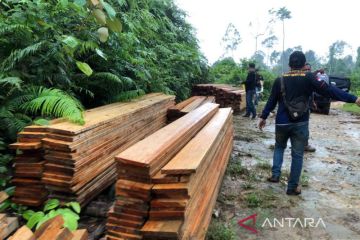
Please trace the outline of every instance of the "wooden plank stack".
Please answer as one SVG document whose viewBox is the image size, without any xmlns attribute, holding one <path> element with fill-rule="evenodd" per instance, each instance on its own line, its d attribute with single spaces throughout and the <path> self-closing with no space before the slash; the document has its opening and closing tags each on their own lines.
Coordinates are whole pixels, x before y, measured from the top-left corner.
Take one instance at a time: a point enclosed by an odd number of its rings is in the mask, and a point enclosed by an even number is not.
<svg viewBox="0 0 360 240">
<path fill-rule="evenodd" d="M 166 124 L 167 108 L 174 106 L 174 97 L 158 93 L 147 95 L 139 99 L 124 103 L 116 103 L 88 110 L 84 114 L 85 124 L 81 126 L 61 120 L 51 122 L 49 126 L 30 126 L 25 128 L 24 133 L 31 133 L 42 141 L 35 146 L 43 150 L 45 162 L 42 177 L 42 182 L 50 192 L 50 197 L 59 199 L 63 201 L 77 201 L 83 206 L 104 189 L 113 183 L 116 179 L 116 168 L 114 157 L 119 153 L 143 138 L 161 128 Z M 24 142 L 18 142 L 12 146 L 22 149 L 26 146 Z M 19 182 L 23 184 L 24 180 Z"/>
<path fill-rule="evenodd" d="M 215 101 L 215 97 L 213 96 L 206 96 L 208 97 L 200 96 L 194 96 L 192 97 L 187 99 L 177 104 L 173 107 L 169 108 L 168 113 L 168 121 L 171 122 L 183 116 L 193 110 L 206 103 L 214 103 Z"/>
<path fill-rule="evenodd" d="M 5 239 L 13 232 L 17 229 L 19 224 L 18 219 L 17 217 L 9 217 L 5 215 L 7 214 L 0 214 L 0 239 Z"/>
<path fill-rule="evenodd" d="M 39 229 L 38 229 L 33 233 L 26 225 L 17 230 L 8 240 L 65 240 L 88 240 L 88 234 L 85 229 L 77 230 L 72 232 L 67 228 L 63 227 L 64 222 L 63 217 L 59 215 L 55 217 L 42 224 Z"/>
<path fill-rule="evenodd" d="M 246 106 L 246 96 L 245 91 L 239 88 L 224 84 L 199 84 L 193 86 L 192 91 L 192 95 L 201 96 L 215 96 L 216 103 L 220 104 L 220 107 L 230 107 L 233 109 L 234 113 L 238 113 L 244 110 Z"/>
<path fill-rule="evenodd" d="M 204 239 L 207 228 L 210 222 L 212 212 L 232 148 L 233 130 L 231 108 L 221 109 L 200 132 L 173 158 L 162 168 L 161 173 L 169 177 L 176 177 L 180 180 L 177 183 L 172 181 L 155 184 L 152 189 L 152 193 L 153 197 L 151 201 L 150 218 L 143 227 L 141 231 L 145 239 Z"/>
<path fill-rule="evenodd" d="M 5 214 L 1 214 L 0 212 L 0 239 L 5 239 L 13 232 L 17 229 L 19 224 L 18 222 L 18 218 L 16 217 L 9 217 Z M 0 204 L 7 200 L 9 196 L 8 195 L 6 192 L 2 191 L 0 193 Z"/>
<path fill-rule="evenodd" d="M 212 212 L 232 148 L 233 133 L 232 112 L 231 108 L 219 109 L 217 104 L 207 103 L 194 110 L 139 142 L 118 155 L 116 159 L 119 171 L 119 179 L 116 184 L 116 191 L 117 199 L 113 209 L 109 212 L 107 226 L 107 239 L 111 240 L 126 239 L 191 239 L 203 239 L 210 221 Z"/>
<path fill-rule="evenodd" d="M 18 135 L 18 143 L 11 144 L 9 148 L 18 149 L 20 153 L 14 158 L 14 177 L 11 183 L 16 186 L 12 202 L 29 206 L 40 206 L 47 198 L 48 192 L 41 180 L 44 169 L 45 162 L 43 156 L 44 156 L 44 152 L 41 147 L 41 138 L 44 137 L 44 133 L 20 132 Z"/>
<path fill-rule="evenodd" d="M 116 184 L 116 192 L 117 200 L 114 207 L 109 213 L 107 225 L 108 239 L 143 239 L 140 230 L 148 217 L 151 197 L 151 190 L 153 186 L 153 179 L 162 177 L 158 175 L 163 166 L 192 139 L 214 115 L 218 110 L 218 104 L 208 103 L 196 109 L 144 139 L 135 144 L 120 154 L 115 158 L 118 165 L 118 173 L 119 179 Z"/>
</svg>

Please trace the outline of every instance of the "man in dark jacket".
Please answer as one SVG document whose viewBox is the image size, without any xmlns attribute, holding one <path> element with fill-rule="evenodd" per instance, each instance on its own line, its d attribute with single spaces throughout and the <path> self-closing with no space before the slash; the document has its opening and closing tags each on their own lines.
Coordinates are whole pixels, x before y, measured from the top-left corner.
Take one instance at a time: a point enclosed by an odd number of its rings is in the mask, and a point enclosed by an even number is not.
<svg viewBox="0 0 360 240">
<path fill-rule="evenodd" d="M 254 104 L 254 99 L 256 92 L 256 82 L 255 65 L 254 63 L 250 63 L 249 66 L 248 74 L 245 82 L 246 100 L 246 114 L 242 117 L 250 117 L 250 114 L 252 114 L 252 119 L 255 119 L 256 117 L 256 110 Z"/>
<path fill-rule="evenodd" d="M 302 169 L 304 148 L 309 136 L 309 108 L 295 120 L 290 116 L 288 107 L 285 106 L 284 97 L 281 92 L 281 78 L 277 78 L 274 82 L 270 96 L 260 118 L 259 127 L 262 130 L 266 124 L 266 119 L 272 110 L 278 105 L 278 109 L 276 118 L 275 139 L 276 140 L 273 159 L 272 176 L 267 180 L 271 182 L 279 182 L 283 160 L 283 156 L 289 137 L 291 141 L 291 157 L 292 155 L 291 170 L 287 190 L 287 195 L 297 195 L 301 194 L 301 190 L 299 186 L 299 181 Z M 319 80 L 310 72 L 301 71 L 306 61 L 305 55 L 299 51 L 295 51 L 290 55 L 289 64 L 291 71 L 283 75 L 283 79 L 287 103 L 297 98 L 309 99 L 313 91 L 325 96 L 341 101 L 351 103 L 355 103 L 360 107 L 360 98 L 327 84 L 323 81 Z"/>
</svg>

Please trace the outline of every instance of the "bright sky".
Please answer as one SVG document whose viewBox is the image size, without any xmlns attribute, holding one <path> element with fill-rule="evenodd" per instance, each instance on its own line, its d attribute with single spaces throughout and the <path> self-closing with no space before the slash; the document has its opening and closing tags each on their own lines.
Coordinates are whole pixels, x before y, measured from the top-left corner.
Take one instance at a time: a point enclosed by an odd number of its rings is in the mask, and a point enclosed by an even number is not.
<svg viewBox="0 0 360 240">
<path fill-rule="evenodd" d="M 235 60 L 245 57 L 249 57 L 255 52 L 255 43 L 254 34 L 262 32 L 265 28 L 269 19 L 268 10 L 272 8 L 277 9 L 284 7 L 291 11 L 291 19 L 285 21 L 285 48 L 297 46 L 301 45 L 304 51 L 311 49 L 323 58 L 327 55 L 329 46 L 334 42 L 338 40 L 343 40 L 349 44 L 353 48 L 348 48 L 346 53 L 356 55 L 356 50 L 360 45 L 360 31 L 358 25 L 360 22 L 360 1 L 354 0 L 331 1 L 309 0 L 303 0 L 299 1 L 291 0 L 249 0 L 245 1 L 237 0 L 175 0 L 178 6 L 187 12 L 188 16 L 187 18 L 196 30 L 200 45 L 202 51 L 211 63 L 215 61 L 223 54 L 224 50 L 221 44 L 221 40 L 229 23 L 233 23 L 240 33 L 242 41 L 234 55 Z M 273 47 L 277 50 L 282 50 L 282 26 L 280 21 L 274 24 L 274 33 L 279 39 L 278 44 Z M 258 50 L 263 50 L 266 54 L 267 50 L 260 45 L 264 38 L 263 36 L 258 39 Z M 250 28 L 249 24 L 251 21 L 256 27 Z"/>
</svg>

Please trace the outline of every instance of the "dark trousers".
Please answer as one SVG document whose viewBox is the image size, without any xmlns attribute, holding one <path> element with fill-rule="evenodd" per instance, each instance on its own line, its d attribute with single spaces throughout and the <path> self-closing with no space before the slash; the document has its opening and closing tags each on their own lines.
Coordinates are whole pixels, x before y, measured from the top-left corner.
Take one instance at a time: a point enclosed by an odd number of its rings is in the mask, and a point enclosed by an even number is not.
<svg viewBox="0 0 360 240">
<path fill-rule="evenodd" d="M 252 114 L 254 118 L 256 115 L 256 111 L 253 100 L 254 100 L 254 95 L 255 97 L 256 91 L 254 90 L 250 90 L 246 91 L 246 115 L 248 115 Z"/>
</svg>

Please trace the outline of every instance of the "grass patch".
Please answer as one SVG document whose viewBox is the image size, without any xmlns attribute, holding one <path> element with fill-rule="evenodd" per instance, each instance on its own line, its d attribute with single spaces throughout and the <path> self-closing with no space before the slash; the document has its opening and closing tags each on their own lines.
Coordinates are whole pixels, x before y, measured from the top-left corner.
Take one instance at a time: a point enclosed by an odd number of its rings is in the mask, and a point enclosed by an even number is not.
<svg viewBox="0 0 360 240">
<path fill-rule="evenodd" d="M 307 187 L 309 186 L 309 182 L 310 178 L 307 174 L 303 172 L 301 175 L 300 181 L 300 185 L 303 187 Z"/>
<path fill-rule="evenodd" d="M 342 109 L 348 112 L 349 112 L 353 113 L 358 114 L 360 115 L 360 107 L 353 103 L 347 103 L 343 105 Z"/>
<path fill-rule="evenodd" d="M 252 182 L 250 181 L 248 181 L 242 184 L 242 188 L 245 190 L 254 189 L 254 186 Z"/>
<path fill-rule="evenodd" d="M 209 227 L 206 238 L 208 240 L 234 240 L 236 239 L 236 235 L 234 231 L 229 227 L 223 223 L 222 223 L 217 220 L 212 220 L 212 221 Z"/>
<path fill-rule="evenodd" d="M 265 189 L 256 191 L 250 193 L 245 196 L 244 200 L 248 208 L 259 208 L 266 209 L 275 208 L 277 207 L 277 203 L 276 203 L 279 199 L 278 195 L 270 189 Z"/>
<path fill-rule="evenodd" d="M 272 166 L 270 163 L 266 162 L 259 162 L 256 164 L 256 168 L 258 168 L 264 170 L 271 170 Z"/>
<path fill-rule="evenodd" d="M 262 202 L 262 200 L 257 193 L 253 192 L 251 193 L 245 197 L 245 199 L 246 203 L 249 208 L 255 208 L 260 207 L 260 206 Z"/>
<path fill-rule="evenodd" d="M 237 177 L 241 175 L 248 175 L 249 171 L 245 168 L 242 166 L 241 161 L 237 160 L 237 161 L 232 159 L 229 164 L 227 170 L 227 174 L 233 177 Z"/>
</svg>

